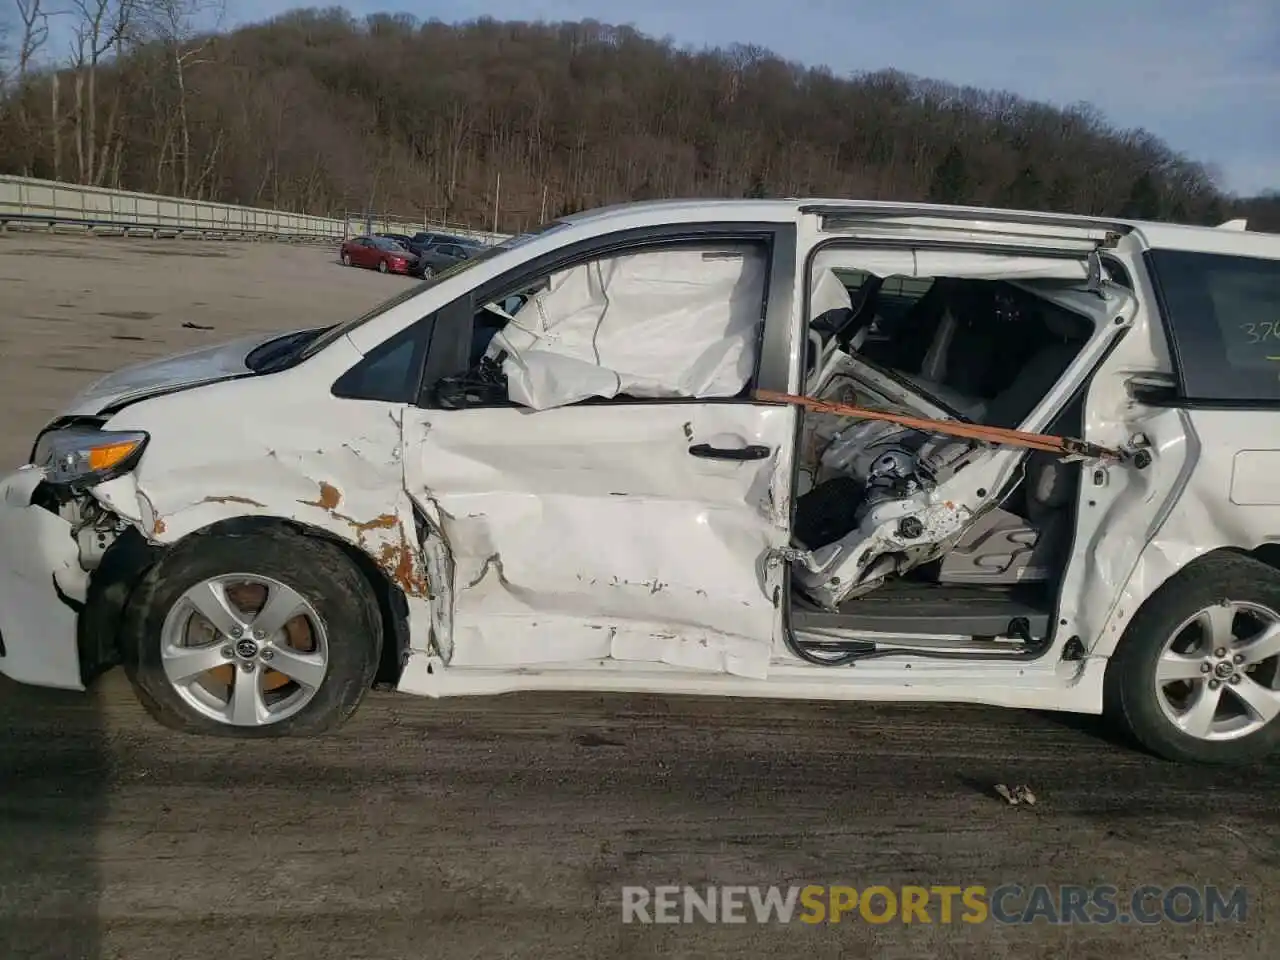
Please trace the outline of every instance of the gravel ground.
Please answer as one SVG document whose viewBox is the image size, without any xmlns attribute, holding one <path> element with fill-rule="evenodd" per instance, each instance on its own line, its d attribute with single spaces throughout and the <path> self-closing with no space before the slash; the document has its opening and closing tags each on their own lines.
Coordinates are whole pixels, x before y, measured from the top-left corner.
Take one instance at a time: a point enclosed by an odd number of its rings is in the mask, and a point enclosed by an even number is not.
<svg viewBox="0 0 1280 960">
<path fill-rule="evenodd" d="M 374 693 L 343 731 L 323 740 L 245 743 L 180 736 L 151 724 L 116 670 L 86 696 L 0 685 L 0 941 L 7 956 L 60 958 L 291 957 L 383 960 L 434 957 L 686 957 L 839 956 L 1030 958 L 1274 958 L 1280 950 L 1280 822 L 1275 764 L 1244 773 L 1173 766 L 1111 742 L 1093 719 L 962 707 L 908 707 L 622 696 L 538 695 L 438 702 Z M 20 462 L 34 432 L 78 387 L 118 365 L 260 330 L 336 321 L 398 291 L 405 280 L 341 268 L 327 248 L 0 235 L 0 462 Z M 999 885 L 1115 885 L 1122 895 L 1144 884 L 1246 886 L 1251 898 L 1245 923 L 1083 926 L 918 923 L 873 925 L 853 916 L 838 924 L 622 924 L 621 886 L 671 884 Z M 1009 806 L 992 792 L 996 783 L 1030 785 L 1036 805 Z"/>
</svg>

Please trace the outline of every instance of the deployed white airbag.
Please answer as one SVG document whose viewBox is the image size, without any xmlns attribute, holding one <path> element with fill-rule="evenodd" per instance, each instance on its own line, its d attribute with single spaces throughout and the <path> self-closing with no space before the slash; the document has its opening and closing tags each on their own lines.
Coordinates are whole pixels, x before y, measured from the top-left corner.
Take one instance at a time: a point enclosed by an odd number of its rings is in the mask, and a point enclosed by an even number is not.
<svg viewBox="0 0 1280 960">
<path fill-rule="evenodd" d="M 832 310 L 839 309 L 852 309 L 852 302 L 848 289 L 832 269 L 815 270 L 815 278 L 811 289 L 810 317 L 815 319 Z"/>
<path fill-rule="evenodd" d="M 1069 281 L 1084 281 L 1088 275 L 1087 261 L 1083 255 L 1078 259 L 1027 254 L 1005 254 L 959 250 L 835 248 L 821 251 L 814 259 L 812 270 L 816 276 L 822 271 L 841 268 L 862 270 L 886 278 L 894 276 L 927 278 L 936 277 L 1001 280 L 1051 279 Z"/>
<path fill-rule="evenodd" d="M 764 301 L 767 255 L 761 247 L 746 244 L 659 250 L 608 257 L 552 274 L 548 286 L 533 296 L 491 341 L 487 355 L 494 359 L 503 351 L 510 400 L 537 410 L 566 405 L 592 397 L 732 397 L 747 386 L 753 374 Z"/>
</svg>

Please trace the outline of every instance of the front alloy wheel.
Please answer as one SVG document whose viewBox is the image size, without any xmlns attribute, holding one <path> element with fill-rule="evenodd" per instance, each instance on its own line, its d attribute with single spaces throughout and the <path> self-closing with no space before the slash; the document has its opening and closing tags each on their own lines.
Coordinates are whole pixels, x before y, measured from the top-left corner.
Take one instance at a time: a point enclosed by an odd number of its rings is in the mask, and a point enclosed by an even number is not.
<svg viewBox="0 0 1280 960">
<path fill-rule="evenodd" d="M 323 620 L 311 604 L 292 588 L 269 577 L 248 574 L 207 578 L 184 592 L 169 612 L 162 627 L 161 657 L 167 679 L 175 692 L 196 712 L 220 723 L 250 727 L 272 724 L 295 714 L 314 698 L 328 671 L 328 641 Z"/>
<path fill-rule="evenodd" d="M 149 572 L 131 596 L 119 642 L 126 669 L 143 706 L 159 721 L 176 729 L 227 736 L 262 737 L 315 734 L 340 725 L 354 711 L 373 682 L 383 642 L 381 612 L 368 579 L 337 544 L 273 526 L 248 533 L 200 533 L 180 542 Z"/>
</svg>

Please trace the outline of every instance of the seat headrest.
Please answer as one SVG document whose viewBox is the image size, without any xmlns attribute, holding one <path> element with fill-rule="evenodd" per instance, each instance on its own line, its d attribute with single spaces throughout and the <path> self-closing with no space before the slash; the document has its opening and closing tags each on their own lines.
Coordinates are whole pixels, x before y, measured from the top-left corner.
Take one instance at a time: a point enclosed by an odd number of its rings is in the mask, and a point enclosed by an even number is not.
<svg viewBox="0 0 1280 960">
<path fill-rule="evenodd" d="M 1060 339 L 1076 341 L 1089 339 L 1093 332 L 1093 325 L 1085 318 L 1069 311 L 1052 306 L 1041 307 L 1041 318 L 1046 328 L 1051 335 Z"/>
</svg>

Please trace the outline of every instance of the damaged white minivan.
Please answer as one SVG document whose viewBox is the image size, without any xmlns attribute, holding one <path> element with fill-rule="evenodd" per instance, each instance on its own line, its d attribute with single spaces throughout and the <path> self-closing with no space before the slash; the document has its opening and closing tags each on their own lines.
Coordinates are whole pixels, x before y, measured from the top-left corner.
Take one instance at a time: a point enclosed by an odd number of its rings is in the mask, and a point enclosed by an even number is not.
<svg viewBox="0 0 1280 960">
<path fill-rule="evenodd" d="M 1144 746 L 1171 759 L 1239 763 L 1267 754 L 1280 736 L 1280 236 L 1247 232 L 983 209 L 842 201 L 687 201 L 634 204 L 572 216 L 488 250 L 342 325 L 241 341 L 118 372 L 90 387 L 36 438 L 29 463 L 0 485 L 0 671 L 23 683 L 78 689 L 122 663 L 149 712 L 178 729 L 246 736 L 313 734 L 346 720 L 372 685 L 436 697 L 527 690 L 629 691 L 840 700 L 951 701 L 1113 715 Z M 1027 448 L 1023 436 L 1072 437 L 1071 452 Z M 795 397 L 852 405 L 856 411 L 808 413 Z"/>
</svg>

